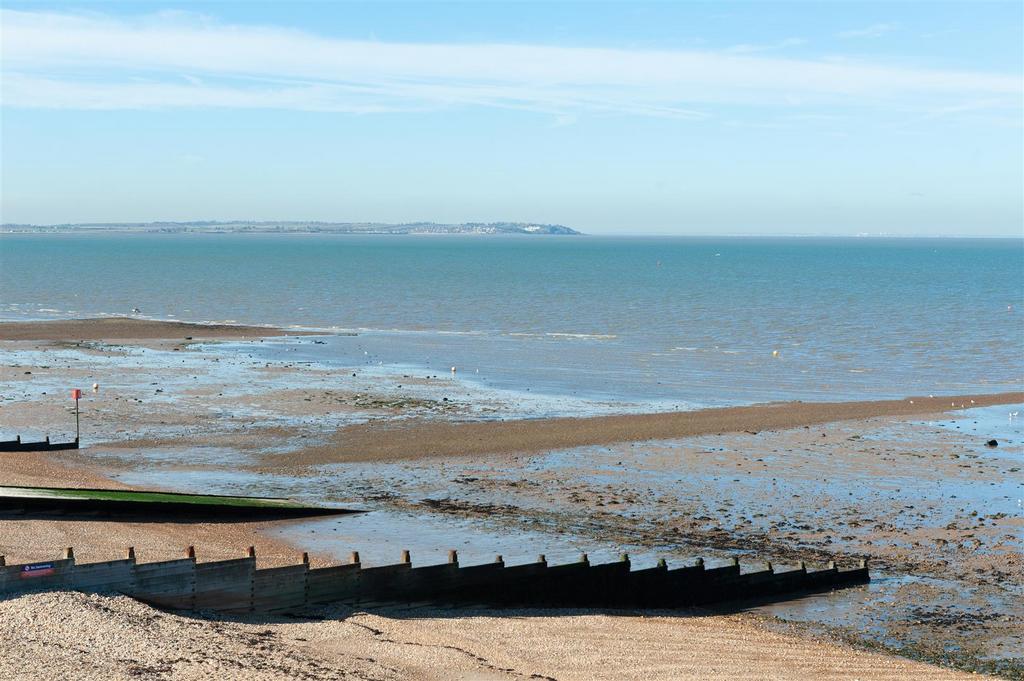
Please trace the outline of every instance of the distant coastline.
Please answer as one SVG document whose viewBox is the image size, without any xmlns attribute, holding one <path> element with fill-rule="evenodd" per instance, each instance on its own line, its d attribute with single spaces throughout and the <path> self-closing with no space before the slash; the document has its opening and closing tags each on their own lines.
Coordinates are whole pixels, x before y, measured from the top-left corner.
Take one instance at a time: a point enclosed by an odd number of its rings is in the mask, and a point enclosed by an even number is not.
<svg viewBox="0 0 1024 681">
<path fill-rule="evenodd" d="M 468 223 L 451 224 L 428 222 L 402 223 L 398 224 L 357 222 L 275 221 L 192 221 L 186 222 L 112 223 L 73 223 L 49 225 L 19 224 L 3 224 L 0 229 L 4 233 L 226 233 L 272 233 L 378 234 L 385 235 L 426 234 L 468 234 L 491 235 L 497 234 L 550 235 L 581 235 L 578 231 L 562 225 L 518 222 Z"/>
</svg>

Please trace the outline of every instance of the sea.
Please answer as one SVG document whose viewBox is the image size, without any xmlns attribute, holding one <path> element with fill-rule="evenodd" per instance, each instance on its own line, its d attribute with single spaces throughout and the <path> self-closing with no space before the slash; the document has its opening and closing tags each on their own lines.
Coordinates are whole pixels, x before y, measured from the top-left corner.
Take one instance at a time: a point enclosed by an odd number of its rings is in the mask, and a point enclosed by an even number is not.
<svg viewBox="0 0 1024 681">
<path fill-rule="evenodd" d="M 172 234 L 85 233 L 0 235 L 0 318 L 10 320 L 124 316 L 187 321 L 240 323 L 333 331 L 326 343 L 291 347 L 291 360 L 313 359 L 348 366 L 359 362 L 394 371 L 457 372 L 460 379 L 488 388 L 554 398 L 616 401 L 654 410 L 787 400 L 840 400 L 1020 390 L 1024 382 L 1024 239 L 610 237 L 588 236 L 422 236 L 200 233 Z M 281 346 L 269 343 L 261 351 L 278 353 Z"/>
</svg>

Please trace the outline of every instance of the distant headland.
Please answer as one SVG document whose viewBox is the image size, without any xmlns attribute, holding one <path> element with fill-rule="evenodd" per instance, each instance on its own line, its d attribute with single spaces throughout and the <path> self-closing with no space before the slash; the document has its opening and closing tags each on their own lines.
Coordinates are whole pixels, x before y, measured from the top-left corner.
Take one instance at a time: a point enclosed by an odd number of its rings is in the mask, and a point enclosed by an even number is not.
<svg viewBox="0 0 1024 681">
<path fill-rule="evenodd" d="M 162 233 L 312 233 L 401 235 L 406 234 L 467 234 L 580 235 L 579 231 L 560 225 L 516 222 L 471 223 L 448 224 L 429 222 L 420 222 L 396 224 L 361 222 L 269 221 L 193 221 L 189 222 L 106 223 L 76 223 L 45 225 L 21 224 L 2 224 L 0 231 L 10 233 L 117 232 Z"/>
</svg>

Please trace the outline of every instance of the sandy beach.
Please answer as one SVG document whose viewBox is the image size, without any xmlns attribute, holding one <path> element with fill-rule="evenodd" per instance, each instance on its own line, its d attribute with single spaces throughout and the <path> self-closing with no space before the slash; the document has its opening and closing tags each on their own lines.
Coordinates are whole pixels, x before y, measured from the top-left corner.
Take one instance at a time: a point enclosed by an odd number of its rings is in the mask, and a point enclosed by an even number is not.
<svg viewBox="0 0 1024 681">
<path fill-rule="evenodd" d="M 54 593 L 0 601 L 0 676 L 19 679 L 28 668 L 33 679 L 64 679 L 71 673 L 82 679 L 209 679 L 361 679 L 365 681 L 551 679 L 562 681 L 671 679 L 675 680 L 734 679 L 916 679 L 941 681 L 979 677 L 860 650 L 798 634 L 771 631 L 755 619 L 744 616 L 677 613 L 607 614 L 573 611 L 453 611 L 389 609 L 362 612 L 336 606 L 311 613 L 316 619 L 224 619 L 175 613 L 163 613 L 125 597 Z"/>
<path fill-rule="evenodd" d="M 538 419 L 519 419 L 514 405 L 495 402 L 482 422 L 452 379 L 403 379 L 395 386 L 356 367 L 327 368 L 288 361 L 272 365 L 182 339 L 183 329 L 150 323 L 142 340 L 120 340 L 96 322 L 90 332 L 106 341 L 29 340 L 39 329 L 0 344 L 11 359 L 0 374 L 7 391 L 0 405 L 3 432 L 41 432 L 38 425 L 68 420 L 63 388 L 70 382 L 102 385 L 86 398 L 88 441 L 83 450 L 48 454 L 0 453 L 0 484 L 175 488 L 218 483 L 223 493 L 267 493 L 358 504 L 380 519 L 362 535 L 354 523 L 121 523 L 99 520 L 0 519 L 0 551 L 10 563 L 50 559 L 72 545 L 80 562 L 111 560 L 133 545 L 141 562 L 172 559 L 194 544 L 200 561 L 239 557 L 253 544 L 261 566 L 293 564 L 304 549 L 316 565 L 332 564 L 353 548 L 388 561 L 410 542 L 421 557 L 447 522 L 475 530 L 467 555 L 504 535 L 540 532 L 574 551 L 607 545 L 685 562 L 697 554 L 707 558 L 851 563 L 866 555 L 882 576 L 882 592 L 858 591 L 835 619 L 807 619 L 786 608 L 739 613 L 484 612 L 321 609 L 303 620 L 233 620 L 160 613 L 125 598 L 68 594 L 28 596 L 0 602 L 0 627 L 32 633 L 4 643 L 0 675 L 11 675 L 30 659 L 39 660 L 39 678 L 53 678 L 73 667 L 89 678 L 153 677 L 194 678 L 231 671 L 242 678 L 537 678 L 960 678 L 954 671 L 894 657 L 893 653 L 1016 679 L 1012 652 L 1022 646 L 1012 585 L 1024 576 L 1020 517 L 991 510 L 981 498 L 951 499 L 943 484 L 983 491 L 992 480 L 1019 481 L 1019 442 L 1002 443 L 995 458 L 983 454 L 988 431 L 971 431 L 974 410 L 1024 402 L 1022 393 L 836 403 L 781 403 L 677 413 Z M 867 638 L 841 626 L 852 606 L 860 623 L 883 623 L 885 637 Z M 131 630 L 133 654 L 110 659 L 99 643 Z M 419 539 L 402 528 L 420 521 L 431 523 Z"/>
<path fill-rule="evenodd" d="M 992 395 L 963 395 L 939 397 L 910 397 L 900 400 L 818 403 L 793 402 L 674 413 L 640 414 L 586 418 L 559 418 L 479 423 L 441 423 L 430 421 L 403 420 L 397 423 L 368 423 L 343 428 L 325 445 L 283 455 L 274 462 L 283 465 L 316 465 L 334 462 L 371 461 L 518 453 L 526 454 L 574 447 L 607 445 L 617 443 L 672 439 L 714 434 L 786 430 L 825 423 L 884 417 L 903 417 L 933 414 L 948 410 L 1024 402 L 1024 393 L 1004 393 Z"/>
</svg>

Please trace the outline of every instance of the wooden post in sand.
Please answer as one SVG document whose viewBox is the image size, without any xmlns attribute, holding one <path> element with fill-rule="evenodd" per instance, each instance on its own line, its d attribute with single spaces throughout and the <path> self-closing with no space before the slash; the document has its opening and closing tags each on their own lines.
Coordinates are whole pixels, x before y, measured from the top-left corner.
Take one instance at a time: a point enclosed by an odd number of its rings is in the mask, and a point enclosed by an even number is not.
<svg viewBox="0 0 1024 681">
<path fill-rule="evenodd" d="M 75 440 L 76 444 L 80 444 L 80 419 L 79 402 L 81 395 L 81 390 L 76 388 L 71 390 L 71 395 L 75 402 L 76 430 L 76 436 Z"/>
</svg>

